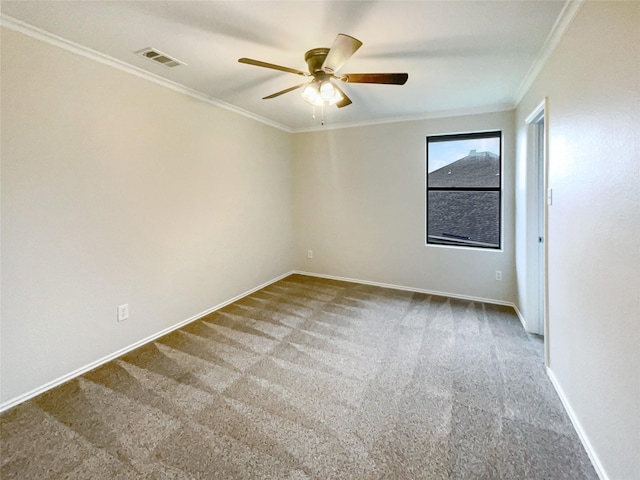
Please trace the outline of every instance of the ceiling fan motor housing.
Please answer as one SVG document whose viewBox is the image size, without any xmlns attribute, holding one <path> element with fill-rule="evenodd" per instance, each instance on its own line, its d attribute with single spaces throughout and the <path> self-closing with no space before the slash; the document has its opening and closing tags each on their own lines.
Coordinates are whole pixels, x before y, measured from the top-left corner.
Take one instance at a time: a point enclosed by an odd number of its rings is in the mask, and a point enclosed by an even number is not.
<svg viewBox="0 0 640 480">
<path fill-rule="evenodd" d="M 310 50 L 305 53 L 305 61 L 308 65 L 309 71 L 314 76 L 319 73 L 323 73 L 322 66 L 330 49 L 328 48 L 316 48 Z"/>
</svg>

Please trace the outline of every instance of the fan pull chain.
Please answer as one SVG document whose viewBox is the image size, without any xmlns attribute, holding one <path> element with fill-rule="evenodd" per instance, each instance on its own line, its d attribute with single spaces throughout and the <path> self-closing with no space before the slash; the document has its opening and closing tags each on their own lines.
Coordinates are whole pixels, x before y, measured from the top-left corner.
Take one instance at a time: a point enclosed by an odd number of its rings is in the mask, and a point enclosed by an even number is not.
<svg viewBox="0 0 640 480">
<path fill-rule="evenodd" d="M 321 109 L 321 125 L 324 126 L 324 106 L 322 106 Z M 313 106 L 312 109 L 312 119 L 316 120 L 316 115 L 315 106 Z"/>
</svg>

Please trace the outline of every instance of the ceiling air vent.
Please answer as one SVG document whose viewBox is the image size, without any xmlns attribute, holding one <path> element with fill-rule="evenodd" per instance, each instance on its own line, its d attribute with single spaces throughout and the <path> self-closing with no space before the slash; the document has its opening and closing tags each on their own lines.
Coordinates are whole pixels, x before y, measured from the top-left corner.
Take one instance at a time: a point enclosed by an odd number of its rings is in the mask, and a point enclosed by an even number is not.
<svg viewBox="0 0 640 480">
<path fill-rule="evenodd" d="M 186 65 L 185 63 L 178 60 L 169 56 L 162 52 L 156 49 L 149 47 L 135 52 L 136 54 L 141 56 L 153 62 L 164 66 L 170 68 L 176 67 L 180 65 Z"/>
</svg>

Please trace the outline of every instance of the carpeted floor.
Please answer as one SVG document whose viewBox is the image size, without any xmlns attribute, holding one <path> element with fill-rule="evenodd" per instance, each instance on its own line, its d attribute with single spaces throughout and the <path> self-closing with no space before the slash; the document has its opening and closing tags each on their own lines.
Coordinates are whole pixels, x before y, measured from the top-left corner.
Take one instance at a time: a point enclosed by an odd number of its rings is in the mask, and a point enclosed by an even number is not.
<svg viewBox="0 0 640 480">
<path fill-rule="evenodd" d="M 598 479 L 543 368 L 543 341 L 525 333 L 511 308 L 297 275 L 292 275 L 227 307 L 2 414 L 2 480 L 15 479 L 361 479 Z"/>
</svg>

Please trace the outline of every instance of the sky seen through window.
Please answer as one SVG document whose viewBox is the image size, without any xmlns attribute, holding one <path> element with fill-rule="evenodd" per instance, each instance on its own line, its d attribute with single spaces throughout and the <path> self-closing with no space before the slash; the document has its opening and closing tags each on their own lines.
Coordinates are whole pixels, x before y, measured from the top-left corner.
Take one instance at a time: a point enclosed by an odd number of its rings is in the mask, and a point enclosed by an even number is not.
<svg viewBox="0 0 640 480">
<path fill-rule="evenodd" d="M 428 142 L 429 151 L 428 174 L 458 160 L 468 155 L 470 151 L 475 149 L 478 153 L 487 151 L 499 155 L 500 138 L 493 138 L 479 139 L 459 140 L 435 142 Z"/>
</svg>

